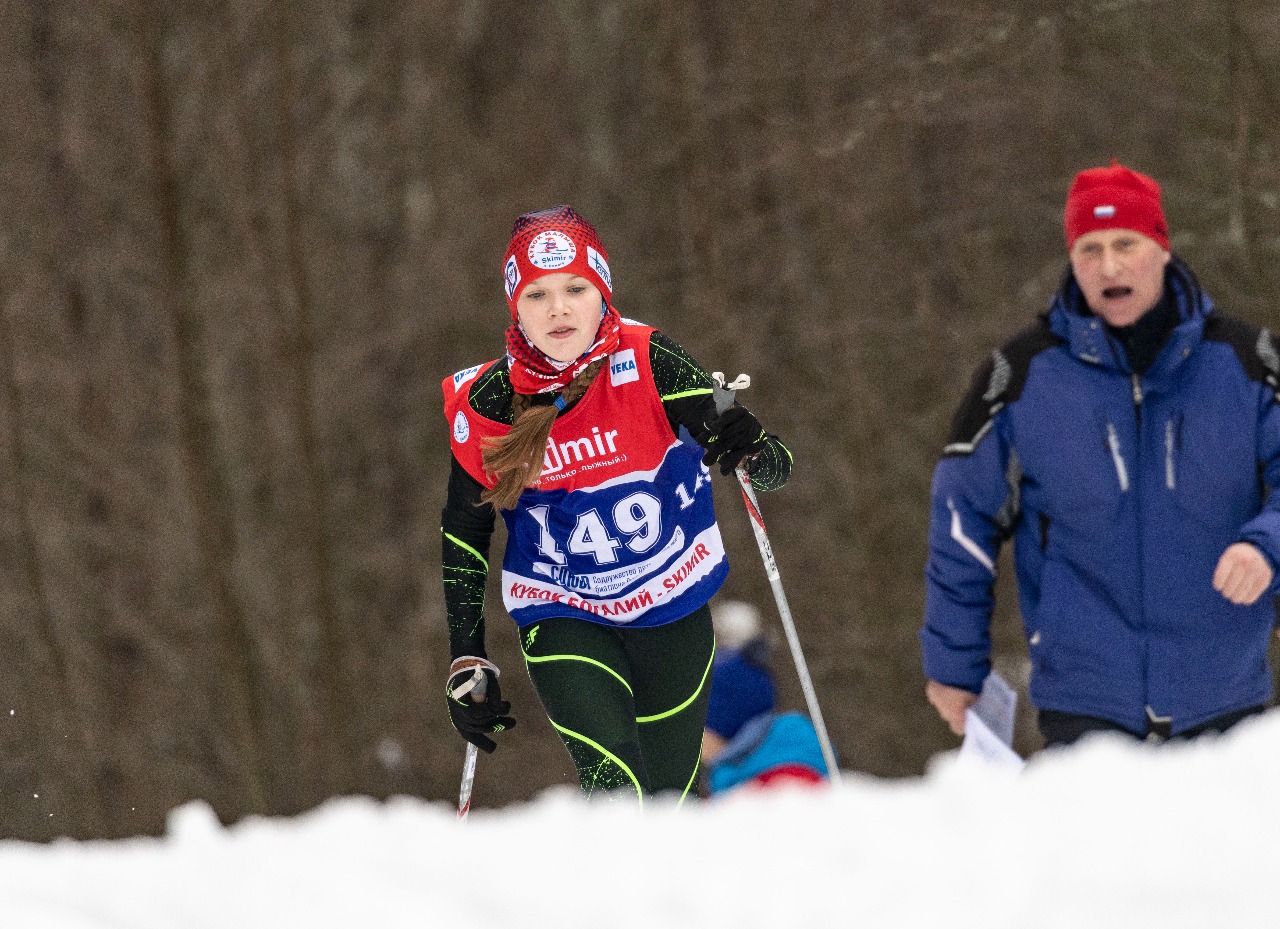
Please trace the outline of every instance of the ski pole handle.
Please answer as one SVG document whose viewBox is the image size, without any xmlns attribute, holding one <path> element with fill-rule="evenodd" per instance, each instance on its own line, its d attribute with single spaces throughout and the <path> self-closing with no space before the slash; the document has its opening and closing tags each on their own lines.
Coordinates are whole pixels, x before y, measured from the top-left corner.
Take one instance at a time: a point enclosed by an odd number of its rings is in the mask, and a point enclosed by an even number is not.
<svg viewBox="0 0 1280 929">
<path fill-rule="evenodd" d="M 779 572 L 765 530 L 763 520 L 759 513 L 759 505 L 747 471 L 747 460 L 739 463 L 735 470 L 735 476 L 739 484 L 760 549 L 768 579 L 772 582 L 779 581 Z M 712 377 L 714 382 L 713 393 L 717 414 L 723 414 L 736 400 L 736 391 L 746 389 L 751 385 L 750 375 L 743 373 L 727 384 L 725 376 L 722 372 L 713 372 Z"/>
<path fill-rule="evenodd" d="M 723 413 L 734 403 L 736 390 L 746 389 L 750 386 L 751 380 L 747 374 L 740 374 L 731 382 L 726 383 L 726 376 L 721 372 L 713 372 L 712 377 L 714 382 L 713 393 L 717 414 Z"/>
</svg>

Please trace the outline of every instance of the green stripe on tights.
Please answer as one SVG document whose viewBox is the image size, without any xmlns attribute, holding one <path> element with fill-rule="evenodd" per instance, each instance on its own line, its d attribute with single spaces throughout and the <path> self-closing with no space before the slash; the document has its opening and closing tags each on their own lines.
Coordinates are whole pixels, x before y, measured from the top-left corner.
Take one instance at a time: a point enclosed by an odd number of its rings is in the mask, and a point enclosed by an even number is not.
<svg viewBox="0 0 1280 929">
<path fill-rule="evenodd" d="M 523 653 L 527 664 L 540 663 L 555 661 L 581 661 L 601 668 L 613 676 L 634 696 L 632 689 L 626 680 L 609 666 L 597 660 L 583 656 L 575 655 L 555 655 L 539 657 L 533 657 Z"/>
<path fill-rule="evenodd" d="M 622 760 L 595 741 L 581 734 L 568 729 L 549 719 L 550 722 L 555 729 L 564 735 L 578 740 L 598 751 L 601 755 L 616 765 L 624 772 L 631 781 L 636 791 L 639 804 L 643 806 L 643 793 L 640 783 L 631 770 Z"/>
<path fill-rule="evenodd" d="M 712 652 L 699 685 L 692 695 L 681 704 L 670 710 L 655 715 L 643 717 L 637 717 L 637 723 L 646 723 L 658 721 L 676 715 L 697 699 L 705 686 L 714 658 L 715 650 L 714 643 Z"/>
</svg>

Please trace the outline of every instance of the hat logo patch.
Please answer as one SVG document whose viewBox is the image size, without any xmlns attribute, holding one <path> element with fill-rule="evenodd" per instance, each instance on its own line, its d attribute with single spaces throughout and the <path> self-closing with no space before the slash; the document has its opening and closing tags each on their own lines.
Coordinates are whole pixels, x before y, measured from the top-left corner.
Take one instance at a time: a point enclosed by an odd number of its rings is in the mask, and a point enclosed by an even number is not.
<svg viewBox="0 0 1280 929">
<path fill-rule="evenodd" d="M 470 432 L 468 420 L 463 411 L 458 411 L 455 417 L 453 425 L 453 435 L 455 440 L 460 444 L 466 443 L 469 437 Z"/>
<path fill-rule="evenodd" d="M 551 230 L 540 234 L 529 244 L 528 259 L 533 266 L 542 270 L 553 271 L 570 264 L 576 257 L 577 251 L 576 246 L 571 238 L 562 232 Z"/>
<path fill-rule="evenodd" d="M 1107 204 L 1109 205 L 1098 205 L 1093 208 L 1093 214 L 1095 218 L 1102 219 L 1108 219 L 1113 218 L 1116 214 L 1116 206 Z"/>
<path fill-rule="evenodd" d="M 613 289 L 610 270 L 607 262 L 599 252 L 590 246 L 587 246 L 587 260 L 588 264 L 602 279 L 608 289 L 612 292 Z"/>
<path fill-rule="evenodd" d="M 520 283 L 521 277 L 515 256 L 513 255 L 508 260 L 503 271 L 505 291 L 508 299 L 513 297 Z"/>
</svg>

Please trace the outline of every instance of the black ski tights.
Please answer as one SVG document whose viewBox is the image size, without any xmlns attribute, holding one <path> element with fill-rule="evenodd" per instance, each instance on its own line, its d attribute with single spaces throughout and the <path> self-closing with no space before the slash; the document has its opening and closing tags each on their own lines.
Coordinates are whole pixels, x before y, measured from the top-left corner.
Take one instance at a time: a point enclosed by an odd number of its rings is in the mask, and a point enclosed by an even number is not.
<svg viewBox="0 0 1280 929">
<path fill-rule="evenodd" d="M 588 796 L 607 790 L 609 799 L 633 798 L 639 801 L 652 794 L 672 794 L 682 802 L 696 782 L 709 694 L 709 673 L 715 646 L 709 609 L 705 605 L 683 619 L 662 626 L 647 628 L 610 627 L 578 619 L 554 618 L 531 624 L 519 630 L 528 672 L 552 724 L 562 738 L 577 769 L 582 790 Z"/>
</svg>

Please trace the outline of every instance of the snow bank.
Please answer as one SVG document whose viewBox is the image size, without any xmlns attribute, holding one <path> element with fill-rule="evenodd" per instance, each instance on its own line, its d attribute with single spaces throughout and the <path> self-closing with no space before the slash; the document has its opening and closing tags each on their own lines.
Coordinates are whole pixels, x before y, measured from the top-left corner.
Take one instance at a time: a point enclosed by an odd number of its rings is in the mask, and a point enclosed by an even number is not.
<svg viewBox="0 0 1280 929">
<path fill-rule="evenodd" d="M 166 837 L 108 842 L 0 843 L 0 927 L 7 929 L 375 929 L 587 929 L 839 926 L 945 929 L 1089 929 L 1274 927 L 1272 850 L 1280 836 L 1280 712 L 1244 724 L 1226 738 L 1155 750 L 1103 737 L 1067 753 L 1038 759 L 1019 775 L 970 767 L 945 756 L 922 780 L 886 781 L 847 773 L 843 789 L 746 796 L 680 809 L 656 805 L 645 812 L 585 802 L 568 790 L 551 791 L 533 802 L 498 812 L 478 811 L 459 825 L 450 806 L 400 798 L 384 803 L 348 797 L 293 819 L 253 819 L 224 830 L 204 805 L 192 804 L 172 812 Z"/>
</svg>

